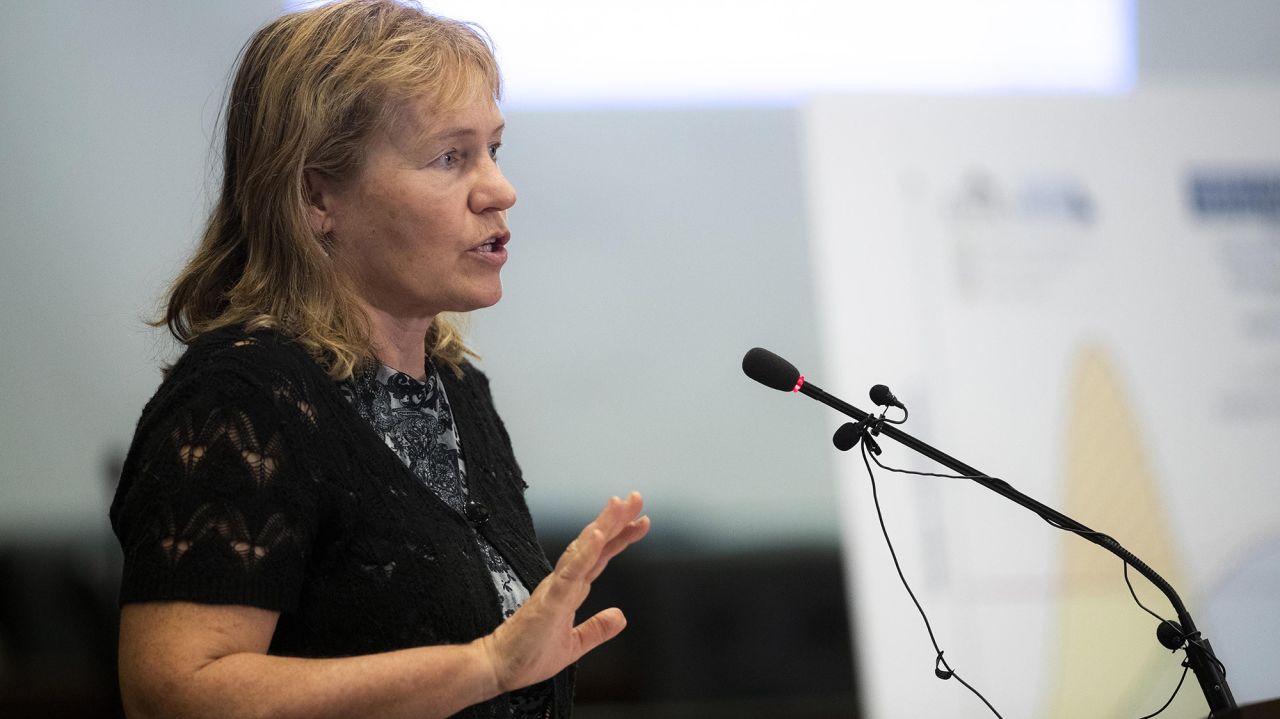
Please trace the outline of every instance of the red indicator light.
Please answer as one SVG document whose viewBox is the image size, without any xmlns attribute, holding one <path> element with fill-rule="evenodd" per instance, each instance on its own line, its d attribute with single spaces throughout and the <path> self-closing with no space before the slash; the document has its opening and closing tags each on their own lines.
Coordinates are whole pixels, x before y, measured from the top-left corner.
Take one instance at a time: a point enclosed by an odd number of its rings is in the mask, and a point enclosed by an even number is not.
<svg viewBox="0 0 1280 719">
<path fill-rule="evenodd" d="M 805 379 L 803 375 L 800 375 L 792 391 L 793 392 L 799 392 L 804 383 Z"/>
</svg>

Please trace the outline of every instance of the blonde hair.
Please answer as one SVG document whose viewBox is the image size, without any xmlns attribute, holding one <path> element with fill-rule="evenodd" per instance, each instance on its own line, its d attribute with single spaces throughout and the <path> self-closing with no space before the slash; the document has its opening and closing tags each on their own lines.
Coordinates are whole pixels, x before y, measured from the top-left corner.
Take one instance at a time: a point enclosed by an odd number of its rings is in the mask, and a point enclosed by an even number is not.
<svg viewBox="0 0 1280 719">
<path fill-rule="evenodd" d="M 394 0 L 346 0 L 281 17 L 259 30 L 243 48 L 226 107 L 223 185 L 197 250 L 170 287 L 163 319 L 156 321 L 186 345 L 206 332 L 230 325 L 277 329 L 293 338 L 320 362 L 334 379 L 344 379 L 373 354 L 366 317 L 328 252 L 329 239 L 319 234 L 308 221 L 305 175 L 308 170 L 340 178 L 358 171 L 366 138 L 410 99 L 422 98 L 441 110 L 456 109 L 481 90 L 499 99 L 502 83 L 489 39 L 472 26 L 429 14 L 416 5 Z M 426 339 L 426 353 L 457 371 L 469 351 L 452 319 L 437 316 Z"/>
</svg>

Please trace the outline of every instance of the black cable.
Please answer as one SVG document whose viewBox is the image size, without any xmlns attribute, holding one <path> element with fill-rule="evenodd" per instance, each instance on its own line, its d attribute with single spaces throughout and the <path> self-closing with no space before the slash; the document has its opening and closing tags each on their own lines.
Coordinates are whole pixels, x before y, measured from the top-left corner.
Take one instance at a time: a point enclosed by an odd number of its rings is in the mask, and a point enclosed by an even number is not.
<svg viewBox="0 0 1280 719">
<path fill-rule="evenodd" d="M 905 406 L 900 407 L 904 416 L 900 419 L 889 419 L 887 416 L 887 409 L 878 417 L 879 421 L 887 422 L 893 424 L 904 424 L 909 417 L 909 413 Z"/>
<path fill-rule="evenodd" d="M 861 446 L 861 451 L 870 479 L 874 504 L 881 529 L 900 580 L 924 622 L 931 643 L 936 653 L 935 668 L 935 675 L 944 680 L 953 677 L 982 701 L 999 719 L 1004 719 L 990 702 L 975 688 L 958 675 L 945 659 L 934 634 L 929 619 L 906 579 L 901 567 L 887 530 L 879 502 L 875 476 L 868 458 L 868 452 L 865 441 Z"/>
<path fill-rule="evenodd" d="M 1127 586 L 1135 602 L 1140 608 L 1163 624 L 1168 624 L 1180 637 L 1182 633 L 1181 627 L 1172 621 L 1161 617 L 1142 603 L 1137 596 L 1128 574 L 1129 563 L 1122 560 L 1124 579 Z"/>
<path fill-rule="evenodd" d="M 921 476 L 955 479 L 991 479 L 999 481 L 1005 481 L 998 478 L 985 475 L 964 475 L 921 472 L 890 467 L 882 463 L 877 457 L 873 455 L 872 460 L 880 467 L 888 471 Z M 1142 609 L 1162 623 L 1168 624 L 1181 634 L 1175 623 L 1160 616 L 1145 606 L 1138 598 L 1128 576 L 1129 562 L 1122 559 L 1124 570 L 1124 579 L 1134 600 Z M 1040 518 L 1054 528 L 1082 536 L 1093 536 L 1108 540 L 1118 545 L 1119 543 L 1108 535 L 1095 531 L 1085 531 L 1065 526 L 1054 520 L 1037 513 Z"/>
<path fill-rule="evenodd" d="M 1183 666 L 1184 670 L 1178 683 L 1173 693 L 1161 708 L 1151 714 L 1149 714 L 1139 718 L 1140 719 L 1151 719 L 1165 710 L 1172 702 L 1178 693 L 1184 681 L 1190 666 L 1184 661 Z"/>
<path fill-rule="evenodd" d="M 984 475 L 964 475 L 922 472 L 891 467 L 884 464 L 876 457 L 872 457 L 879 468 L 892 472 L 920 476 L 944 478 L 955 479 L 1000 479 Z"/>
<path fill-rule="evenodd" d="M 933 477 L 952 479 L 988 479 L 1003 481 L 998 478 L 985 475 L 965 475 L 923 472 L 890 467 L 882 463 L 877 456 L 873 455 L 869 459 L 882 469 L 893 472 L 918 476 Z M 1167 624 L 1177 632 L 1179 636 L 1183 636 L 1181 627 L 1171 620 L 1162 617 L 1144 605 L 1138 598 L 1128 575 L 1130 563 L 1122 558 L 1122 562 L 1125 582 L 1136 604 L 1143 610 L 1163 624 Z M 1085 531 L 1065 526 L 1054 520 L 1037 513 L 1045 522 L 1058 529 L 1082 536 L 1092 536 L 1107 540 L 1119 546 L 1118 542 L 1108 535 L 1094 531 Z M 1187 660 L 1183 661 L 1184 672 L 1173 694 L 1163 707 L 1155 712 L 1139 719 L 1148 719 L 1157 715 L 1170 705 L 1180 689 L 1189 667 Z M 867 452 L 864 446 L 863 455 L 872 483 L 873 495 L 878 515 L 880 510 L 876 493 L 875 479 L 868 461 Z M 1206 654 L 1217 666 L 1220 672 L 1225 676 L 1226 672 L 1223 664 L 1210 649 L 1202 647 Z M 947 666 L 942 657 L 926 617 L 925 623 L 938 654 L 939 660 L 943 666 Z M 995 712 L 994 708 L 974 688 L 968 687 L 976 694 Z M 897 559 L 890 542 L 890 551 L 897 568 Z M 906 581 L 899 567 L 899 575 L 905 587 Z M 924 613 L 917 601 L 916 606 L 923 618 Z M 915 597 L 908 586 L 908 592 L 915 603 Z M 1184 637 L 1184 641 L 1195 641 L 1194 637 Z M 881 519 L 882 532 L 884 530 L 883 517 Z M 889 542 L 887 532 L 885 532 L 886 542 Z M 961 680 L 961 684 L 969 685 Z"/>
</svg>

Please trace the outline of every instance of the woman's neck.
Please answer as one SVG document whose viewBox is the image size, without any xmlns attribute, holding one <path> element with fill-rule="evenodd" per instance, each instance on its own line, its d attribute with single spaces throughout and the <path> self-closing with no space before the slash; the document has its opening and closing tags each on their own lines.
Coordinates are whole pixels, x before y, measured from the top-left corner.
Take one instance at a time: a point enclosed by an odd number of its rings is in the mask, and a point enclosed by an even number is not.
<svg viewBox="0 0 1280 719">
<path fill-rule="evenodd" d="M 426 367 L 425 339 L 435 316 L 408 318 L 394 315 L 362 302 L 363 307 L 369 320 L 370 337 L 377 359 L 385 365 L 418 379 L 426 378 Z"/>
</svg>

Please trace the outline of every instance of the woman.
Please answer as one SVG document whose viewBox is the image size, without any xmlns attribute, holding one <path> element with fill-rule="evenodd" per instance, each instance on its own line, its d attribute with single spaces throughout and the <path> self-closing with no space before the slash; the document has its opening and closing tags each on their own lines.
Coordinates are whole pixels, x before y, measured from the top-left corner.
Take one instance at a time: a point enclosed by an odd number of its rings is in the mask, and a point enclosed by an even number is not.
<svg viewBox="0 0 1280 719">
<path fill-rule="evenodd" d="M 465 361 L 468 351 L 446 315 L 497 303 L 509 237 L 505 217 L 516 196 L 495 162 L 503 128 L 498 70 L 488 43 L 470 28 L 391 0 L 351 0 L 283 17 L 258 32 L 245 47 L 228 102 L 223 187 L 200 246 L 171 289 L 165 321 L 186 349 L 142 414 L 110 516 L 126 556 L 121 595 L 120 675 L 129 716 L 404 716 L 565 717 L 571 712 L 572 663 L 626 625 L 619 609 L 605 610 L 575 627 L 573 614 L 610 558 L 649 531 L 638 494 L 612 500 L 551 569 L 536 540 L 508 436 L 492 405 L 486 378 Z"/>
</svg>

